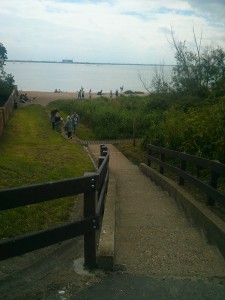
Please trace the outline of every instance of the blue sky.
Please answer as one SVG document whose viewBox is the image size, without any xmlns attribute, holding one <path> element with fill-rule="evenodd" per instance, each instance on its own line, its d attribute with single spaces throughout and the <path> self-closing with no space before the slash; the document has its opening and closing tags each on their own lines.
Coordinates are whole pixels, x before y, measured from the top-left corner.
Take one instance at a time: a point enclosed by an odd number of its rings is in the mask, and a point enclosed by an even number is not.
<svg viewBox="0 0 225 300">
<path fill-rule="evenodd" d="M 191 48 L 193 44 L 193 27 L 198 39 L 202 34 L 202 44 L 216 47 L 218 45 L 225 49 L 225 0 L 218 0 L 212 1 L 204 0 L 74 0 L 0 0 L 0 41 L 6 47 L 9 59 L 53 60 L 60 61 L 65 58 L 85 62 L 139 63 L 160 63 L 169 64 L 174 63 L 174 52 L 170 44 L 171 36 L 171 28 L 173 28 L 176 38 L 182 41 L 186 40 Z"/>
</svg>

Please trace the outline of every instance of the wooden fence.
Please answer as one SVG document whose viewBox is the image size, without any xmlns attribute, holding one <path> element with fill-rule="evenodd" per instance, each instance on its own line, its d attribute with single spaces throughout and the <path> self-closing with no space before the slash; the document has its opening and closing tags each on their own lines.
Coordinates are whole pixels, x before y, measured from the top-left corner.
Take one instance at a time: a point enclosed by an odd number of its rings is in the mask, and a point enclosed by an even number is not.
<svg viewBox="0 0 225 300">
<path fill-rule="evenodd" d="M 167 149 L 150 144 L 147 146 L 148 150 L 148 166 L 151 166 L 151 163 L 154 162 L 159 166 L 159 172 L 163 175 L 165 170 L 172 172 L 178 176 L 178 185 L 184 185 L 186 181 L 198 189 L 206 195 L 206 205 L 214 205 L 215 201 L 216 201 L 225 207 L 225 193 L 218 189 L 218 179 L 224 179 L 225 173 L 225 165 L 219 162 L 201 158 L 181 152 L 176 151 Z M 208 175 L 208 183 L 207 183 L 200 179 L 196 175 L 200 169 L 205 171 Z M 195 166 L 191 168 L 190 169 L 190 165 Z"/>
<path fill-rule="evenodd" d="M 17 86 L 15 86 L 10 96 L 4 106 L 0 107 L 0 137 L 2 136 L 4 129 L 4 128 L 6 125 L 7 121 L 11 114 L 15 106 L 15 101 L 18 99 L 19 93 L 17 89 Z"/>
<path fill-rule="evenodd" d="M 84 208 L 84 213 L 83 218 L 64 225 L 15 238 L 0 240 L 0 260 L 23 254 L 44 247 L 78 236 L 84 235 L 84 263 L 88 268 L 92 268 L 96 266 L 96 231 L 100 226 L 100 222 L 104 212 L 104 204 L 108 186 L 109 174 L 109 154 L 106 146 L 100 144 L 100 154 L 98 168 L 96 173 L 87 173 L 82 177 L 68 179 L 46 183 L 16 188 L 6 189 L 0 191 L 0 210 L 12 209 L 18 207 L 42 202 L 78 194 L 83 194 Z"/>
</svg>

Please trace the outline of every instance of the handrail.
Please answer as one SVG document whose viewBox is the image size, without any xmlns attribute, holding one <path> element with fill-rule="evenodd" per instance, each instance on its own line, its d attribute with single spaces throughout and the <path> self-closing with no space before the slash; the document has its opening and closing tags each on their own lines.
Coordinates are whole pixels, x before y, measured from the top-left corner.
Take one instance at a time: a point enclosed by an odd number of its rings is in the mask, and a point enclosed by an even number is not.
<svg viewBox="0 0 225 300">
<path fill-rule="evenodd" d="M 93 185 L 96 181 L 99 176 L 98 174 L 92 173 L 93 174 L 83 177 L 73 178 L 55 181 L 41 184 L 37 184 L 26 186 L 7 189 L 0 191 L 0 210 L 10 209 L 26 205 L 34 204 L 50 200 L 82 193 L 87 192 L 91 192 L 93 189 Z"/>
<path fill-rule="evenodd" d="M 206 194 L 207 199 L 205 204 L 213 206 L 216 201 L 225 207 L 225 193 L 218 190 L 218 179 L 225 176 L 225 164 L 220 163 L 219 161 L 215 161 L 202 158 L 185 153 L 172 150 L 160 147 L 150 144 L 147 145 L 148 153 L 148 166 L 151 166 L 151 163 L 154 162 L 160 167 L 159 172 L 163 175 L 165 169 L 170 171 L 178 175 L 178 185 L 185 185 L 185 180 L 197 188 L 201 191 Z M 210 178 L 208 184 L 197 178 L 187 170 L 190 163 L 198 167 L 204 168 L 208 171 Z M 173 165 L 171 158 L 179 159 L 179 167 Z M 155 158 L 154 153 L 160 154 L 160 158 Z M 166 160 L 170 162 L 165 162 Z"/>
<path fill-rule="evenodd" d="M 100 149 L 101 154 L 104 147 L 104 156 L 99 157 L 99 166 L 96 173 L 86 173 L 83 177 L 73 178 L 22 187 L 0 190 L 0 211 L 8 209 L 12 209 L 21 206 L 29 205 L 64 197 L 79 194 L 84 194 L 84 218 L 80 220 L 75 221 L 49 229 L 14 238 L 6 239 L 0 241 L 0 260 L 23 254 L 35 250 L 78 236 L 84 235 L 84 264 L 89 268 L 94 268 L 96 265 L 96 239 L 95 232 L 100 226 L 99 218 L 104 214 L 104 204 L 107 191 L 109 176 L 109 155 L 107 147 L 101 144 Z M 97 199 L 97 208 L 96 206 Z"/>
</svg>

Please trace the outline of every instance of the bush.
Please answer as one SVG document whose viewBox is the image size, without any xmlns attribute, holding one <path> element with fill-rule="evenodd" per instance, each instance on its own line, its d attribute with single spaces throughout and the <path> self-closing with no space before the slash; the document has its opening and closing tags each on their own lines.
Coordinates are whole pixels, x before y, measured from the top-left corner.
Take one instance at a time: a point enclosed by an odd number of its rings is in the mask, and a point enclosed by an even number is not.
<svg viewBox="0 0 225 300">
<path fill-rule="evenodd" d="M 0 80 L 0 106 L 4 106 L 4 105 L 8 99 L 11 94 L 13 90 L 13 86 L 9 86 L 6 81 Z"/>
</svg>

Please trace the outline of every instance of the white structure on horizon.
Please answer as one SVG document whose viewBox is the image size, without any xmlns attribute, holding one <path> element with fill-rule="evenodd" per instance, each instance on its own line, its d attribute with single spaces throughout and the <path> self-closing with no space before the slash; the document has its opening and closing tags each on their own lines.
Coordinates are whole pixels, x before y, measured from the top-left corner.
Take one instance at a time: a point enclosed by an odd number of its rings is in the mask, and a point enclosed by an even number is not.
<svg viewBox="0 0 225 300">
<path fill-rule="evenodd" d="M 62 63 L 73 63 L 73 60 L 71 59 L 64 59 L 63 58 Z"/>
</svg>

